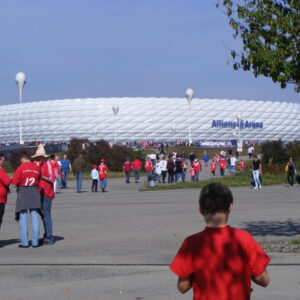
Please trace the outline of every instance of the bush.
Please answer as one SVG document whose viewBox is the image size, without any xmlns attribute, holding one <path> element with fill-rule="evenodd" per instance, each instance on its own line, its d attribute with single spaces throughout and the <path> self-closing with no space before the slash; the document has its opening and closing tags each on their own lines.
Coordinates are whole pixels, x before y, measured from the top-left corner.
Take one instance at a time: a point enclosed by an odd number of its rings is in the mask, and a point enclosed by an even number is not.
<svg viewBox="0 0 300 300">
<path fill-rule="evenodd" d="M 83 157 L 86 162 L 86 169 L 83 171 L 88 171 L 92 169 L 92 165 L 100 163 L 100 159 L 104 158 L 109 170 L 114 171 L 122 171 L 122 167 L 124 162 L 127 157 L 132 161 L 136 157 L 143 161 L 143 152 L 139 151 L 135 151 L 125 146 L 114 145 L 112 148 L 106 140 L 100 140 L 95 142 L 91 142 L 86 139 L 75 139 L 75 138 L 71 140 L 69 150 L 67 154 L 72 163 L 77 156 L 78 158 L 79 153 L 83 153 Z M 84 150 L 82 144 L 86 145 Z"/>
<path fill-rule="evenodd" d="M 287 162 L 288 156 L 287 152 L 286 147 L 283 141 L 279 140 L 277 141 L 269 141 L 262 143 L 261 148 L 262 159 L 262 163 L 267 164 L 274 165 L 278 165 L 282 166 Z"/>
<path fill-rule="evenodd" d="M 9 159 L 12 169 L 15 170 L 19 167 L 21 163 L 20 162 L 20 158 L 21 154 L 25 153 L 29 155 L 30 158 L 35 152 L 35 150 L 25 149 L 18 149 L 11 152 L 10 161 Z"/>
</svg>

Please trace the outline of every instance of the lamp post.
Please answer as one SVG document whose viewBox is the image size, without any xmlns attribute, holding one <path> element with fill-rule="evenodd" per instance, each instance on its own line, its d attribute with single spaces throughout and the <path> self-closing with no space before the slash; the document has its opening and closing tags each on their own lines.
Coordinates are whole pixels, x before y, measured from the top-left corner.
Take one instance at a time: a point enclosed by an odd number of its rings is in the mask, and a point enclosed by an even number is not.
<svg viewBox="0 0 300 300">
<path fill-rule="evenodd" d="M 241 114 L 239 114 L 237 115 L 237 119 L 238 135 L 237 150 L 237 152 L 241 152 L 243 151 L 242 147 L 241 134 L 241 130 L 242 118 Z"/>
<path fill-rule="evenodd" d="M 173 140 L 174 143 L 175 141 L 176 127 L 176 125 L 175 125 L 171 127 L 172 136 Z"/>
<path fill-rule="evenodd" d="M 22 96 L 23 88 L 26 82 L 26 77 L 24 73 L 22 72 L 16 73 L 15 80 L 18 87 L 19 93 L 19 103 L 20 101 L 19 108 L 19 142 L 20 144 L 24 144 L 22 136 Z"/>
<path fill-rule="evenodd" d="M 119 106 L 117 105 L 113 105 L 112 108 L 113 113 L 115 117 L 115 138 L 114 136 L 115 143 L 116 145 L 117 137 L 117 115 L 119 111 Z"/>
<path fill-rule="evenodd" d="M 189 108 L 189 116 L 188 120 L 189 124 L 189 145 L 193 144 L 192 143 L 191 134 L 191 127 L 190 123 L 191 115 L 191 104 L 194 92 L 192 92 L 194 91 L 190 88 L 186 90 L 186 97 L 188 102 Z"/>
</svg>

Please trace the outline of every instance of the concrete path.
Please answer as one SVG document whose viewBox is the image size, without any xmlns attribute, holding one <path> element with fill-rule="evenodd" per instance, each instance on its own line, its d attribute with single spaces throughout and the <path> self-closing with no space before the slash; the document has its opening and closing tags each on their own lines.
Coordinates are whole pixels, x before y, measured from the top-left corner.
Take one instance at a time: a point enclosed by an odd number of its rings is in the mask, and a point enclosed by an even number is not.
<svg viewBox="0 0 300 300">
<path fill-rule="evenodd" d="M 0 254 L 0 278 L 1 300 L 22 300 L 37 299 L 41 300 L 64 299 L 106 300 L 125 299 L 155 299 L 159 300 L 170 299 L 192 299 L 192 294 L 180 295 L 176 290 L 176 276 L 169 271 L 167 266 L 171 261 L 185 237 L 204 228 L 204 223 L 198 212 L 197 199 L 199 195 L 199 190 L 182 190 L 139 192 L 143 184 L 125 184 L 123 179 L 115 179 L 108 182 L 108 193 L 90 193 L 90 182 L 84 182 L 84 193 L 76 194 L 74 181 L 70 184 L 70 188 L 62 191 L 53 202 L 53 219 L 56 241 L 55 245 L 38 248 L 21 249 L 17 248 L 19 235 L 18 225 L 14 220 L 14 208 L 16 195 L 14 190 L 10 196 L 0 234 Z M 246 188 L 232 188 L 235 199 L 233 212 L 230 221 L 231 225 L 249 230 L 259 240 L 265 239 L 270 240 L 300 238 L 300 186 L 289 188 L 285 186 L 275 186 L 256 191 Z M 300 255 L 294 254 L 271 254 L 272 264 L 269 269 L 273 283 L 266 289 L 254 287 L 253 299 L 265 300 L 300 299 Z"/>
</svg>

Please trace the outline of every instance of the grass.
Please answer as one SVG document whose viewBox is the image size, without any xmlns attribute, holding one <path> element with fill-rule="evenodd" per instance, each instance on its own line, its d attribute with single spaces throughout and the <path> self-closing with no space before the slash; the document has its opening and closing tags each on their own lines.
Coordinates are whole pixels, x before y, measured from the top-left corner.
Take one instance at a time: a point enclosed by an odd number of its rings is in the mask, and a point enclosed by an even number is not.
<svg viewBox="0 0 300 300">
<path fill-rule="evenodd" d="M 163 190 L 186 189 L 190 189 L 201 188 L 207 184 L 214 182 L 220 182 L 230 187 L 237 187 L 250 186 L 250 177 L 249 173 L 237 173 L 233 176 L 228 175 L 228 176 L 221 177 L 208 179 L 197 182 L 190 182 L 178 183 L 167 185 L 162 185 L 151 188 L 146 188 L 141 190 Z M 286 180 L 284 175 L 275 175 L 266 173 L 262 175 L 263 186 L 272 185 L 285 184 Z"/>
<path fill-rule="evenodd" d="M 295 239 L 297 240 L 291 240 L 290 244 L 291 242 L 291 245 L 299 245 L 300 243 L 300 239 Z"/>
</svg>

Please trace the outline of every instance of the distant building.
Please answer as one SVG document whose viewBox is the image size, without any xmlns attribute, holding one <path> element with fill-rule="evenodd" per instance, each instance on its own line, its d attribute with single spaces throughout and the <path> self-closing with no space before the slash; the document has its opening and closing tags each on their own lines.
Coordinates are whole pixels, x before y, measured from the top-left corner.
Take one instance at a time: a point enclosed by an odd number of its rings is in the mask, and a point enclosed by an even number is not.
<svg viewBox="0 0 300 300">
<path fill-rule="evenodd" d="M 26 103 L 22 104 L 23 141 L 67 141 L 73 137 L 82 138 L 88 138 L 92 140 L 101 139 L 113 141 L 116 125 L 118 141 L 154 141 L 173 140 L 188 141 L 188 131 L 189 111 L 186 99 L 179 98 L 87 98 L 85 99 L 74 99 L 43 101 Z M 286 141 L 300 139 L 300 104 L 289 102 L 256 101 L 250 100 L 204 99 L 194 98 L 191 105 L 191 135 L 193 141 L 202 140 L 232 140 L 236 131 L 236 137 L 240 129 L 241 138 L 245 140 L 274 140 L 281 139 Z M 19 142 L 19 104 L 0 106 L 0 143 Z M 119 110 L 116 121 L 112 109 L 112 105 L 119 105 Z M 237 115 L 241 115 L 241 119 L 238 123 Z"/>
</svg>

